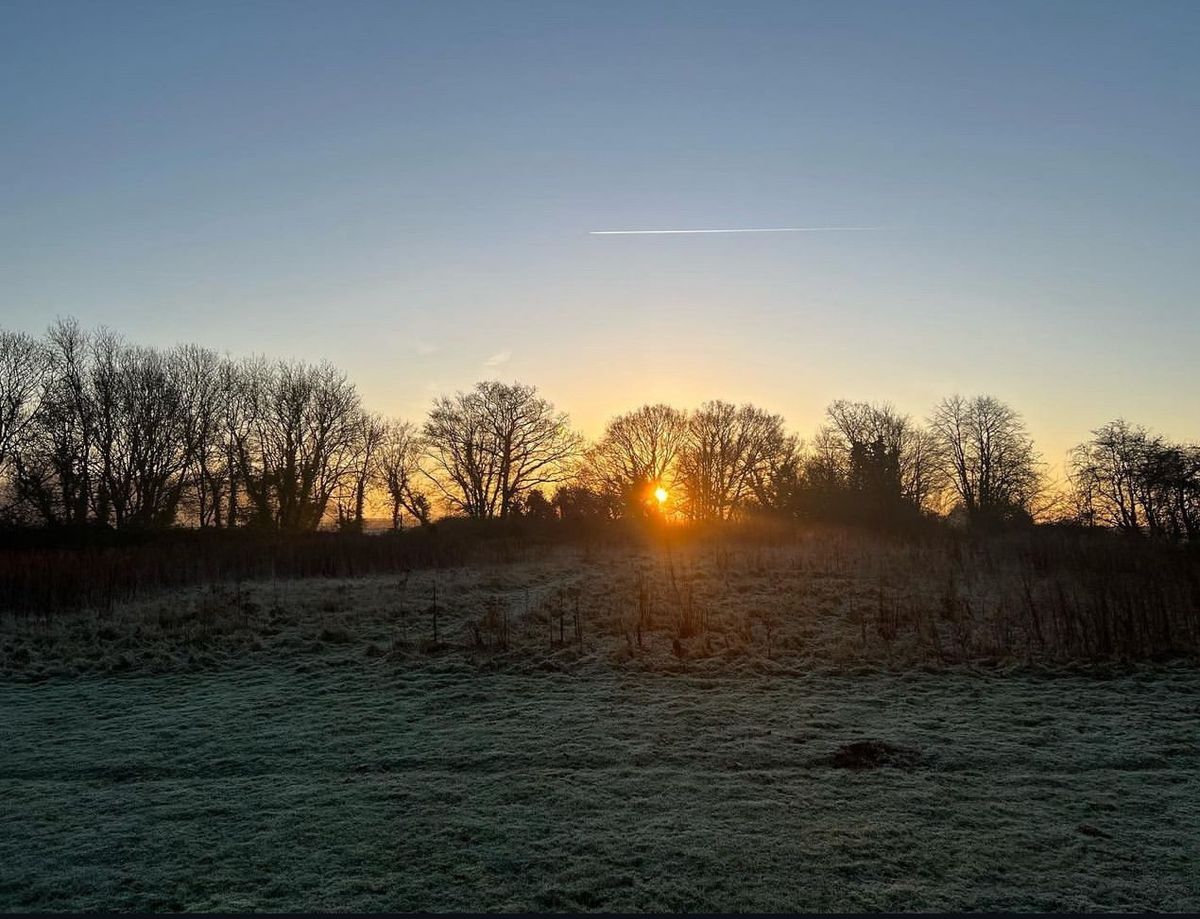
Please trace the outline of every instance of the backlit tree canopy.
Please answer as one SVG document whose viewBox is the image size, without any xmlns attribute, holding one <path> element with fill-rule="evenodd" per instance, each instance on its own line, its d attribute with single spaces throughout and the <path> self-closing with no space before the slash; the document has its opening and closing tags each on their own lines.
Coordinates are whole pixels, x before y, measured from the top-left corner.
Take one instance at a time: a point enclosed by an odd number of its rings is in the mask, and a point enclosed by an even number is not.
<svg viewBox="0 0 1200 919">
<path fill-rule="evenodd" d="M 88 331 L 62 319 L 41 338 L 0 330 L 0 515 L 11 524 L 142 529 L 180 525 L 304 531 L 333 525 L 360 532 L 373 509 L 395 529 L 448 516 L 581 520 L 640 519 L 726 521 L 753 514 L 876 525 L 901 524 L 958 507 L 972 523 L 1014 523 L 1036 518 L 1046 505 L 1043 466 L 1020 414 L 997 398 L 952 396 L 938 403 L 925 424 L 885 403 L 836 400 L 807 444 L 786 429 L 783 417 L 755 405 L 713 400 L 692 408 L 651 403 L 613 417 L 589 446 L 564 414 L 530 384 L 485 381 L 464 392 L 437 398 L 421 424 L 368 413 L 351 379 L 330 363 L 235 359 L 191 344 L 164 349 L 137 346 L 106 330 Z M 1176 443 L 1120 420 L 1099 427 L 1071 454 L 1069 492 L 1058 493 L 1078 522 L 1183 539 L 1200 535 L 1200 446 Z"/>
</svg>

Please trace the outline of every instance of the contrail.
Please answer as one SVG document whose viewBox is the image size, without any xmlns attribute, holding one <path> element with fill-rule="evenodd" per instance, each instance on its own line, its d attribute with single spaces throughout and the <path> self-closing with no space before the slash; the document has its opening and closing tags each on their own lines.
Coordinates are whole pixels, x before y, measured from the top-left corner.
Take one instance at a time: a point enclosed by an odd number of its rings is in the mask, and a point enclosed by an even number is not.
<svg viewBox="0 0 1200 919">
<path fill-rule="evenodd" d="M 811 227 L 738 228 L 667 229 L 615 230 L 597 230 L 589 231 L 589 235 L 669 235 L 702 234 L 757 233 L 803 232 L 850 231 L 871 231 L 883 228 L 875 226 L 815 226 Z"/>
</svg>

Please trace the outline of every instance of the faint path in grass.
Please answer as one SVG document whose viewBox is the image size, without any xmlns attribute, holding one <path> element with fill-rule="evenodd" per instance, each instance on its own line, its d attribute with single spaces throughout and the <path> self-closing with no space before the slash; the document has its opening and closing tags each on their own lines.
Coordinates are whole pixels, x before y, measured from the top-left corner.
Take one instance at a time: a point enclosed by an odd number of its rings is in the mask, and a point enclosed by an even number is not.
<svg viewBox="0 0 1200 919">
<path fill-rule="evenodd" d="M 0 909 L 367 910 L 895 910 L 902 909 L 1179 910 L 1200 908 L 1200 673 L 1185 668 L 1144 670 L 1117 678 L 921 674 L 785 679 L 434 673 L 343 667 L 306 673 L 267 667 L 0 686 L 4 731 L 0 774 Z M 853 772 L 831 766 L 831 754 L 846 741 L 872 736 L 919 750 L 920 767 Z"/>
</svg>

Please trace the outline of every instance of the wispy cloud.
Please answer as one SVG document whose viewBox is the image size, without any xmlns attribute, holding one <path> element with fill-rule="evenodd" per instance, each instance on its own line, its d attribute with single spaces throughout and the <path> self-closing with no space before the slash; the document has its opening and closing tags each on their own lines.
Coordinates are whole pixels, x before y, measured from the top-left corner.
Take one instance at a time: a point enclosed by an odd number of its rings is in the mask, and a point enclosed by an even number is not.
<svg viewBox="0 0 1200 919">
<path fill-rule="evenodd" d="M 484 367 L 492 368 L 497 367 L 508 362 L 511 358 L 512 354 L 511 350 L 505 350 L 489 356 L 483 363 Z"/>
<path fill-rule="evenodd" d="M 427 356 L 433 354 L 439 350 L 438 346 L 432 343 L 425 341 L 416 343 L 415 348 L 416 354 L 420 356 Z"/>
<path fill-rule="evenodd" d="M 597 230 L 589 231 L 589 235 L 672 235 L 705 234 L 766 233 L 857 231 L 871 231 L 883 229 L 877 226 L 816 226 L 810 227 L 730 228 L 664 229 L 608 230 Z"/>
</svg>

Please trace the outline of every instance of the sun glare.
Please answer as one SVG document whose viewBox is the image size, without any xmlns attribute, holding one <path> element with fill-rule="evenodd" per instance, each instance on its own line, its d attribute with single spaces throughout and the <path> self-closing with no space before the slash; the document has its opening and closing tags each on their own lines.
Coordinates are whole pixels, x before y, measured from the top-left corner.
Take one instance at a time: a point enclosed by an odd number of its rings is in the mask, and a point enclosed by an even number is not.
<svg viewBox="0 0 1200 919">
<path fill-rule="evenodd" d="M 666 502 L 669 496 L 667 490 L 660 486 L 655 489 L 654 496 L 658 503 L 662 504 Z"/>
</svg>

